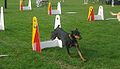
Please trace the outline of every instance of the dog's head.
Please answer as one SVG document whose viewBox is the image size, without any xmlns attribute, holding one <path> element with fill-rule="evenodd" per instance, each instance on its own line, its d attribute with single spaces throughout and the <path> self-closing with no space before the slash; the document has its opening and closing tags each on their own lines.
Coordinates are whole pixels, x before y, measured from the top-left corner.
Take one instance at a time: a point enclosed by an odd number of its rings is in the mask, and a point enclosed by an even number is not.
<svg viewBox="0 0 120 69">
<path fill-rule="evenodd" d="M 76 27 L 76 30 L 71 31 L 72 36 L 75 38 L 80 40 L 81 38 L 82 40 L 82 35 L 81 37 L 80 33 Z"/>
</svg>

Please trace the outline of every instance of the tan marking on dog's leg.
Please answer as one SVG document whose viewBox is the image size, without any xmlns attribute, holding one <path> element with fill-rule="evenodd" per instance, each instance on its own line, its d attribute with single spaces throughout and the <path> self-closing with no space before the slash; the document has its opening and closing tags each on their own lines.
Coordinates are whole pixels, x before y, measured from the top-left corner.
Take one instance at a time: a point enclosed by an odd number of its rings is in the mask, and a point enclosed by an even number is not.
<svg viewBox="0 0 120 69">
<path fill-rule="evenodd" d="M 53 39 L 53 34 L 51 34 L 51 39 Z"/>
<path fill-rule="evenodd" d="M 70 54 L 69 56 L 68 54 L 69 58 L 71 58 Z"/>
<path fill-rule="evenodd" d="M 80 51 L 78 51 L 79 54 L 81 58 L 85 63 L 86 61 L 83 57 Z"/>
<path fill-rule="evenodd" d="M 75 43 L 75 45 L 79 54 L 79 55 L 84 62 L 86 62 L 86 61 L 83 57 L 79 49 L 78 48 L 78 43 Z"/>
<path fill-rule="evenodd" d="M 75 43 L 76 48 L 78 45 L 78 43 Z"/>
</svg>

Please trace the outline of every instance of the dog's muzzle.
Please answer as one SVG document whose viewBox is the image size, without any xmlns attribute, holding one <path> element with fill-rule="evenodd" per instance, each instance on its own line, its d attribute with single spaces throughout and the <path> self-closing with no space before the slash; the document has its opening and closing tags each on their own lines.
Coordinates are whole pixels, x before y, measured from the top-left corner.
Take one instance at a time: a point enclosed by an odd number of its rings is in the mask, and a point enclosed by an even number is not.
<svg viewBox="0 0 120 69">
<path fill-rule="evenodd" d="M 80 40 L 81 39 L 83 38 L 80 36 L 75 36 L 75 38 Z"/>
</svg>

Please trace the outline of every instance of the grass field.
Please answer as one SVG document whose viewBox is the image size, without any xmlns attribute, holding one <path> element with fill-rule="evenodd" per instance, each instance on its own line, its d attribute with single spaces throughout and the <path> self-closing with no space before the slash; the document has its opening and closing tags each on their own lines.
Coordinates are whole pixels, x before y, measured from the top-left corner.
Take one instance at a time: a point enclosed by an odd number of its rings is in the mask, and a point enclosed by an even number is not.
<svg viewBox="0 0 120 69">
<path fill-rule="evenodd" d="M 80 45 L 80 49 L 83 55 L 88 61 L 85 63 L 82 61 L 74 47 L 70 49 L 71 54 L 72 58 L 69 59 L 68 56 L 65 46 L 62 49 L 58 47 L 54 48 L 45 49 L 40 53 L 32 50 L 32 20 L 33 16 L 36 16 L 38 20 L 39 26 L 40 37 L 40 41 L 45 41 L 50 40 L 50 34 L 54 27 L 54 23 L 55 15 L 51 15 L 51 16 L 47 14 L 47 7 L 43 7 L 37 8 L 36 5 L 35 0 L 32 0 L 32 11 L 19 11 L 19 0 L 7 0 L 8 4 L 7 9 L 4 9 L 5 27 L 6 31 L 0 31 L 0 55 L 8 55 L 10 56 L 0 58 L 0 69 L 120 69 L 120 24 L 117 20 L 113 20 L 105 21 L 107 20 L 101 21 L 97 21 L 93 22 L 87 21 L 88 9 L 90 5 L 94 6 L 94 13 L 97 14 L 97 11 L 100 4 L 90 4 L 86 5 L 83 4 L 83 0 L 65 0 L 65 3 L 61 2 L 62 10 L 61 18 L 61 22 L 62 28 L 66 31 L 70 33 L 70 31 L 76 29 L 77 27 L 79 31 L 80 31 L 83 38 L 82 40 L 78 41 L 79 45 Z M 115 6 L 114 8 L 109 5 L 107 5 L 103 4 L 104 10 L 104 15 L 105 19 L 108 18 L 114 18 L 117 16 L 113 16 L 108 13 L 111 11 L 116 12 L 120 12 L 120 6 Z M 57 3 L 57 1 L 60 1 L 58 0 L 52 0 L 52 6 L 55 10 Z M 67 14 L 64 12 L 79 12 L 76 14 Z M 2 5 L 3 1 L 0 1 L 0 5 Z M 25 4 L 27 3 L 26 1 Z"/>
</svg>

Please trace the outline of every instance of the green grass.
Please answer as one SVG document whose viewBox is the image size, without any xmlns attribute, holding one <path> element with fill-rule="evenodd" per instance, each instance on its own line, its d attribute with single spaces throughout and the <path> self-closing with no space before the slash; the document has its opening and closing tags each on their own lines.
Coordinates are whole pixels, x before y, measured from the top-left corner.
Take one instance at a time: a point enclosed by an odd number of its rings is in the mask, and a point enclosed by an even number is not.
<svg viewBox="0 0 120 69">
<path fill-rule="evenodd" d="M 32 50 L 32 20 L 33 16 L 36 16 L 38 20 L 39 26 L 40 37 L 40 41 L 45 41 L 50 40 L 50 34 L 54 27 L 54 23 L 55 15 L 51 15 L 51 16 L 47 14 L 47 7 L 43 7 L 37 8 L 35 2 L 35 0 L 32 0 L 32 11 L 19 11 L 19 0 L 7 0 L 8 2 L 8 8 L 4 9 L 5 27 L 6 31 L 0 31 L 0 55 L 1 55 L 5 54 L 10 56 L 4 57 L 0 58 L 0 69 L 119 69 L 120 67 L 120 24 L 117 20 L 113 20 L 105 21 L 107 20 L 101 21 L 97 21 L 93 22 L 87 21 L 88 9 L 91 4 L 86 5 L 83 4 L 83 1 L 79 0 L 65 0 L 65 3 L 61 2 L 62 10 L 61 18 L 61 22 L 62 28 L 66 31 L 70 33 L 70 31 L 75 29 L 76 27 L 80 31 L 83 38 L 82 40 L 78 41 L 79 45 L 80 45 L 80 49 L 83 55 L 88 61 L 89 62 L 84 63 L 79 56 L 75 48 L 74 47 L 70 49 L 70 50 L 72 57 L 70 60 L 68 57 L 68 55 L 65 47 L 61 48 L 63 49 L 57 47 L 55 48 L 44 49 L 41 53 Z M 103 5 L 104 9 L 104 14 L 105 18 L 109 18 L 116 17 L 109 14 L 110 11 L 116 12 L 120 11 L 119 6 L 115 6 L 114 8 L 109 5 Z M 99 4 L 92 4 L 93 5 L 95 14 L 97 14 L 97 9 L 98 11 Z M 52 0 L 52 4 L 53 8 L 56 8 L 57 2 L 58 0 Z M 79 12 L 76 14 L 65 14 L 65 12 Z M 0 3 L 2 3 L 1 0 Z"/>
</svg>

